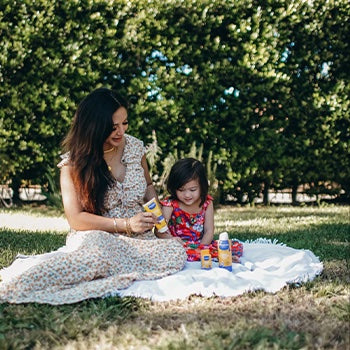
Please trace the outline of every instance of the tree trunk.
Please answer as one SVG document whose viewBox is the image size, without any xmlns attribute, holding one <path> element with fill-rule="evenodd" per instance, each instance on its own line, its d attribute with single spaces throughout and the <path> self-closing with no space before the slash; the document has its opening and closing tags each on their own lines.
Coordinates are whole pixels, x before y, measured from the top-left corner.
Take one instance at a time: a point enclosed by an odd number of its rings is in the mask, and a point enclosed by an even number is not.
<svg viewBox="0 0 350 350">
<path fill-rule="evenodd" d="M 17 205 L 21 202 L 19 195 L 19 191 L 21 183 L 21 180 L 16 177 L 14 177 L 13 179 L 12 177 L 11 187 L 13 191 L 13 195 L 12 199 L 14 204 Z"/>
<path fill-rule="evenodd" d="M 292 190 L 292 205 L 298 205 L 297 197 L 298 183 L 294 182 L 293 181 Z"/>
<path fill-rule="evenodd" d="M 269 197 L 270 183 L 267 181 L 264 182 L 263 197 L 263 204 L 267 206 L 270 204 L 269 199 Z"/>
</svg>

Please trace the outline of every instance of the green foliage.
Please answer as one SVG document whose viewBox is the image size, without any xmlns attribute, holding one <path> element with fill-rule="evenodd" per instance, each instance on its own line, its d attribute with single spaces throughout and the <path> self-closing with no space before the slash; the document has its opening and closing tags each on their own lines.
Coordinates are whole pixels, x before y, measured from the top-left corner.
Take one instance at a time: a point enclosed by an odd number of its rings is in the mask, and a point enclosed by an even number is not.
<svg viewBox="0 0 350 350">
<path fill-rule="evenodd" d="M 51 167 L 48 169 L 52 171 L 50 171 L 46 173 L 47 184 L 44 188 L 43 195 L 45 195 L 47 199 L 45 203 L 49 206 L 57 209 L 63 211 L 63 206 L 60 189 L 59 190 L 58 184 L 59 182 L 57 174 Z M 57 178 L 54 177 L 56 174 Z"/>
<path fill-rule="evenodd" d="M 350 137 L 349 78 L 349 60 L 350 4 L 344 0 L 306 2 L 302 0 L 289 2 L 273 0 L 257 5 L 253 0 L 181 0 L 121 1 L 101 0 L 55 1 L 3 0 L 0 5 L 0 32 L 2 48 L 0 55 L 0 181 L 18 183 L 23 179 L 48 186 L 46 172 L 59 161 L 60 143 L 66 133 L 77 104 L 86 93 L 99 86 L 108 86 L 126 93 L 130 98 L 130 132 L 148 144 L 152 143 L 153 129 L 157 135 L 157 149 L 152 150 L 151 169 L 157 161 L 160 174 L 169 154 L 187 151 L 190 144 L 203 145 L 203 160 L 211 159 L 218 183 L 221 202 L 229 195 L 240 198 L 247 194 L 250 202 L 267 188 L 278 189 L 295 187 L 299 184 L 336 182 L 348 198 L 350 191 L 349 141 Z M 51 176 L 58 178 L 56 169 Z"/>
</svg>

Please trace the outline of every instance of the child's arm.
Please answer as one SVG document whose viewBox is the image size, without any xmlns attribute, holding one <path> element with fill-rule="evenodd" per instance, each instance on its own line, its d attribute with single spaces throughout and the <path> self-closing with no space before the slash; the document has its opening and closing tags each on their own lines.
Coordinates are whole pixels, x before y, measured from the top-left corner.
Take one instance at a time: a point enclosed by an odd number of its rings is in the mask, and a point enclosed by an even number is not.
<svg viewBox="0 0 350 350">
<path fill-rule="evenodd" d="M 213 203 L 211 200 L 210 202 L 205 213 L 204 232 L 203 236 L 201 240 L 201 244 L 205 245 L 209 245 L 212 241 L 214 236 L 214 210 Z"/>
<path fill-rule="evenodd" d="M 184 244 L 183 243 L 180 237 L 176 237 L 172 236 L 169 230 L 163 233 L 161 233 L 156 230 L 155 233 L 156 237 L 163 239 L 173 239 L 177 241 L 182 244 Z M 163 206 L 162 209 L 163 215 L 167 223 L 169 222 L 173 209 L 172 207 Z"/>
</svg>

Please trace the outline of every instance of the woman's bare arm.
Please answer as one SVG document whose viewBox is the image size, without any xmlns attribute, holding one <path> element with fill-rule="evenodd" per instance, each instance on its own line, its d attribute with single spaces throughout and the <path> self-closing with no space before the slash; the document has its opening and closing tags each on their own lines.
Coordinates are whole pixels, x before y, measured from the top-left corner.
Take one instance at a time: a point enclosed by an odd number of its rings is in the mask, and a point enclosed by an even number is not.
<svg viewBox="0 0 350 350">
<path fill-rule="evenodd" d="M 68 165 L 61 167 L 61 174 L 60 179 L 63 204 L 66 217 L 71 228 L 78 230 L 100 230 L 110 232 L 127 232 L 126 225 L 126 218 L 114 218 L 116 219 L 101 216 L 84 211 L 78 199 L 78 198 L 71 174 L 71 167 Z M 130 219 L 131 231 L 141 233 L 149 229 L 149 224 L 154 224 L 157 220 L 153 214 L 149 213 L 139 213 Z"/>
<path fill-rule="evenodd" d="M 205 215 L 204 230 L 204 234 L 201 240 L 201 244 L 207 245 L 211 244 L 212 241 L 214 236 L 214 211 L 213 202 L 211 201 L 206 210 Z"/>
<path fill-rule="evenodd" d="M 112 218 L 108 218 L 97 215 L 91 213 L 85 212 L 80 204 L 72 178 L 71 173 L 71 167 L 67 165 L 61 168 L 60 180 L 62 197 L 65 214 L 69 224 L 72 229 L 79 230 L 101 230 L 109 232 L 114 232 L 114 223 Z M 122 223 L 120 221 L 120 226 Z"/>
</svg>

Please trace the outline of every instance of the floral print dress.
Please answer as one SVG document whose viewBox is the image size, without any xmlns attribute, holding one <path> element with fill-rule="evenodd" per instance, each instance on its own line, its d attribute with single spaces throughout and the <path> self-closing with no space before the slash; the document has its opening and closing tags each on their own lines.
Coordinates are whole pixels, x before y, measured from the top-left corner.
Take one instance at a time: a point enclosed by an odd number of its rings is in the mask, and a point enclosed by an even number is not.
<svg viewBox="0 0 350 350">
<path fill-rule="evenodd" d="M 169 229 L 172 235 L 176 237 L 180 237 L 184 242 L 200 243 L 201 238 L 203 237 L 204 231 L 205 213 L 208 206 L 213 199 L 209 194 L 207 197 L 202 207 L 198 213 L 192 214 L 188 213 L 181 209 L 177 200 L 167 198 L 160 203 L 165 206 L 174 208 L 168 223 Z"/>
<path fill-rule="evenodd" d="M 158 239 L 150 231 L 132 238 L 119 234 L 114 234 L 98 230 L 84 231 L 73 231 L 67 236 L 66 245 L 54 252 L 33 256 L 21 256 L 10 266 L 0 271 L 1 280 L 0 285 L 0 302 L 20 303 L 33 302 L 53 304 L 63 304 L 79 302 L 86 299 L 118 294 L 118 290 L 126 288 L 134 281 L 138 280 L 157 279 L 178 272 L 184 267 L 187 256 L 184 248 L 176 240 Z M 146 185 L 141 159 L 144 154 L 144 147 L 142 141 L 126 134 L 126 142 L 121 162 L 126 166 L 126 174 L 123 182 L 115 181 L 108 190 L 105 197 L 105 210 L 102 214 L 107 217 L 131 217 L 141 211 Z M 69 156 L 65 155 L 59 167 L 69 163 Z"/>
</svg>

